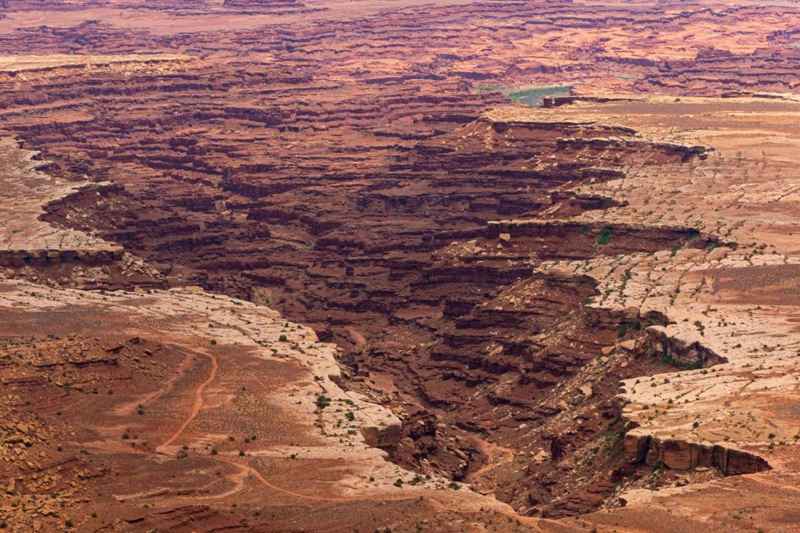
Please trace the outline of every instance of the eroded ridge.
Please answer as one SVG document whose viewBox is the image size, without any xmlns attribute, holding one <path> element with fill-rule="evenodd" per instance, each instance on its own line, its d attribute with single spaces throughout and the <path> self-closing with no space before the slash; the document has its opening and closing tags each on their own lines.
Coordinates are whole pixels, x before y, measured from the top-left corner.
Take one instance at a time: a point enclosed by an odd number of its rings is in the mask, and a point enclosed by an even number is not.
<svg viewBox="0 0 800 533">
<path fill-rule="evenodd" d="M 332 518 L 337 527 L 371 528 L 388 520 L 406 527 L 425 521 L 438 529 L 458 531 L 464 519 L 518 529 L 524 522 L 508 506 L 437 476 L 421 476 L 389 462 L 384 448 L 397 442 L 402 429 L 396 415 L 355 391 L 344 390 L 334 344 L 321 343 L 311 329 L 289 322 L 269 308 L 190 287 L 177 289 L 93 290 L 54 287 L 60 280 L 48 275 L 48 285 L 24 281 L 57 264 L 52 258 L 45 264 L 27 261 L 23 267 L 12 263 L 0 276 L 0 380 L 4 386 L 0 406 L 0 476 L 4 481 L 4 497 L 0 505 L 0 524 L 16 532 L 58 529 L 145 531 L 156 529 L 181 530 L 191 523 L 210 529 L 270 531 L 293 527 L 315 528 Z M 21 242 L 33 252 L 60 230 L 38 219 L 34 207 L 62 194 L 65 186 L 28 166 L 25 158 L 8 176 L 9 192 L 24 192 L 34 229 Z M 96 266 L 84 253 L 109 244 L 71 230 L 68 249 L 81 267 Z M 30 154 L 9 142 L 5 161 Z"/>
<path fill-rule="evenodd" d="M 14 138 L 5 138 L 0 143 L 0 159 L 2 163 L 2 174 L 0 178 L 0 186 L 3 201 L 0 207 L 0 216 L 3 221 L 0 236 L 0 266 L 17 267 L 27 264 L 42 264 L 62 261 L 109 262 L 120 259 L 122 252 L 121 247 L 97 237 L 92 236 L 82 231 L 55 227 L 39 219 L 44 213 L 43 207 L 50 202 L 73 193 L 80 185 L 55 178 L 39 170 L 45 164 L 35 159 L 37 153 L 21 148 Z"/>
<path fill-rule="evenodd" d="M 4 522 L 16 531 L 54 527 L 66 520 L 80 529 L 123 526 L 141 530 L 180 524 L 182 520 L 198 518 L 211 527 L 252 524 L 255 528 L 298 520 L 294 514 L 269 511 L 277 502 L 338 506 L 344 514 L 369 507 L 370 500 L 402 503 L 418 499 L 421 506 L 437 506 L 440 496 L 448 508 L 454 493 L 443 480 L 420 478 L 385 461 L 385 453 L 366 443 L 391 439 L 399 430 L 399 421 L 388 411 L 335 384 L 340 374 L 332 345 L 319 343 L 311 330 L 286 322 L 274 311 L 248 303 L 189 289 L 140 293 L 69 291 L 14 281 L 3 281 L 0 308 L 3 316 L 2 375 L 4 390 L 3 477 L 9 481 L 1 511 Z M 457 507 L 465 503 L 503 514 L 505 508 L 464 488 L 459 494 Z M 213 503 L 238 502 L 244 509 L 229 513 Z M 38 335 L 18 335 L 30 323 L 35 323 Z"/>
<path fill-rule="evenodd" d="M 102 220 L 104 236 L 124 244 L 157 265 L 180 257 L 171 274 L 200 280 L 209 286 L 280 306 L 290 316 L 304 319 L 344 347 L 350 386 L 390 405 L 405 420 L 401 436 L 388 447 L 395 461 L 427 475 L 444 475 L 458 482 L 469 481 L 526 513 L 556 516 L 593 510 L 612 494 L 620 462 L 609 453 L 618 446 L 603 435 L 620 431 L 620 407 L 614 398 L 617 379 L 651 373 L 663 363 L 630 364 L 600 377 L 596 390 L 587 385 L 584 367 L 616 343 L 628 327 L 664 323 L 663 316 L 587 308 L 585 302 L 597 292 L 593 280 L 578 276 L 530 276 L 534 265 L 541 260 L 706 246 L 717 239 L 688 227 L 619 226 L 613 244 L 598 247 L 596 239 L 606 226 L 515 223 L 491 224 L 498 215 L 554 214 L 604 208 L 614 203 L 569 191 L 574 185 L 618 178 L 626 161 L 645 161 L 650 165 L 689 161 L 705 156 L 699 149 L 638 138 L 634 130 L 599 124 L 559 122 L 527 123 L 506 122 L 487 116 L 476 119 L 430 139 L 415 139 L 412 152 L 392 160 L 380 185 L 358 184 L 356 196 L 339 187 L 322 193 L 333 199 L 321 213 L 308 215 L 307 189 L 280 189 L 280 179 L 243 187 L 235 170 L 222 176 L 231 223 L 242 226 L 242 236 L 258 229 L 263 243 L 258 250 L 218 229 L 198 234 L 173 217 L 168 225 L 141 219 L 165 212 L 163 208 L 143 209 L 142 198 L 129 190 L 109 189 L 99 195 L 79 193 L 49 206 L 48 221 Z M 626 143 L 594 143 L 577 149 L 587 156 L 579 162 L 562 145 L 564 139 L 607 139 L 622 136 Z M 597 469 L 590 459 L 573 469 L 571 465 L 589 449 L 601 453 L 608 468 Z M 574 407 L 583 402 L 581 437 L 574 437 Z M 192 208 L 197 214 L 211 223 L 212 212 Z M 248 214 L 233 214 L 234 202 Z"/>
<path fill-rule="evenodd" d="M 624 178 L 579 188 L 579 192 L 608 196 L 615 206 L 559 220 L 561 224 L 588 224 L 608 229 L 599 237 L 607 247 L 624 234 L 617 229 L 619 224 L 680 225 L 720 236 L 698 248 L 598 256 L 588 261 L 551 261 L 538 265 L 538 271 L 590 276 L 598 281 L 598 293 L 591 306 L 624 310 L 633 306 L 643 313 L 658 313 L 668 318 L 667 324 L 650 326 L 636 342 L 622 348 L 669 363 L 677 371 L 623 381 L 624 416 L 631 428 L 625 435 L 624 452 L 628 461 L 662 469 L 696 472 L 715 469 L 726 475 L 765 472 L 743 479 L 718 481 L 681 495 L 662 496 L 635 488 L 624 489 L 619 496 L 633 503 L 625 513 L 635 514 L 639 502 L 680 515 L 688 512 L 692 499 L 727 486 L 748 486 L 750 493 L 739 496 L 738 506 L 762 497 L 767 507 L 746 517 L 754 523 L 769 523 L 771 513 L 792 491 L 787 481 L 795 478 L 799 422 L 792 413 L 800 390 L 796 361 L 798 341 L 794 320 L 797 311 L 792 282 L 797 270 L 793 239 L 796 170 L 791 162 L 796 152 L 796 119 L 800 108 L 794 98 L 691 99 L 648 99 L 625 103 L 577 103 L 546 114 L 565 120 L 599 121 L 637 129 L 644 138 L 656 136 L 674 143 L 714 147 L 707 158 L 677 165 L 641 166 L 626 169 Z M 544 111 L 507 110 L 519 120 L 540 120 Z M 713 515 L 722 522 L 739 519 L 721 508 Z M 680 132 L 669 128 L 673 120 L 682 123 Z"/>
<path fill-rule="evenodd" d="M 49 163 L 42 161 L 39 153 L 22 148 L 16 138 L 2 138 L 0 143 L 0 219 L 3 223 L 0 227 L 0 272 L 6 276 L 21 277 L 44 283 L 97 288 L 108 288 L 131 285 L 148 286 L 163 285 L 163 275 L 117 244 L 106 240 L 87 228 L 75 229 L 50 224 L 42 219 L 47 204 L 58 201 L 79 191 L 83 194 L 100 195 L 99 191 L 113 185 L 70 181 L 50 175 L 46 170 Z"/>
</svg>

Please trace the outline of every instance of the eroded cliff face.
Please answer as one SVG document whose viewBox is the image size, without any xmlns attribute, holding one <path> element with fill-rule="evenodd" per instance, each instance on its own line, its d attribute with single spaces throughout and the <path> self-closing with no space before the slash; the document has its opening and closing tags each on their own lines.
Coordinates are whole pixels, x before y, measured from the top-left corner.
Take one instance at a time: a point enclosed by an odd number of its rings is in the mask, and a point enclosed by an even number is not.
<svg viewBox="0 0 800 533">
<path fill-rule="evenodd" d="M 43 173 L 35 155 L 8 138 L 0 144 L 0 190 L 4 191 L 0 240 L 5 248 L 0 272 L 0 380 L 3 385 L 0 431 L 0 476 L 7 481 L 0 507 L 0 526 L 18 531 L 110 529 L 124 531 L 220 529 L 244 531 L 315 529 L 330 521 L 343 528 L 370 529 L 387 521 L 407 529 L 423 522 L 438 530 L 459 531 L 464 520 L 509 531 L 535 525 L 492 497 L 448 485 L 451 480 L 437 475 L 423 476 L 390 462 L 385 448 L 397 442 L 403 426 L 388 408 L 345 386 L 335 344 L 321 342 L 312 329 L 290 322 L 268 307 L 187 286 L 165 290 L 161 274 L 112 243 L 82 231 L 55 227 L 39 217 L 45 203 L 80 187 Z M 78 193 L 97 195 L 95 187 Z"/>
<path fill-rule="evenodd" d="M 564 120 L 600 121 L 636 127 L 642 137 L 691 145 L 706 144 L 715 150 L 694 163 L 668 164 L 627 173 L 625 180 L 601 182 L 579 187 L 577 192 L 608 195 L 616 204 L 605 210 L 588 211 L 561 219 L 561 223 L 599 226 L 608 223 L 669 227 L 682 224 L 719 236 L 698 247 L 572 260 L 545 261 L 536 268 L 537 274 L 586 275 L 598 281 L 598 295 L 590 306 L 619 311 L 635 306 L 641 314 L 656 313 L 669 319 L 665 325 L 650 325 L 634 340 L 618 344 L 609 355 L 611 359 L 629 351 L 635 358 L 656 360 L 675 369 L 658 375 L 626 378 L 619 398 L 627 428 L 621 447 L 627 468 L 646 468 L 647 475 L 621 481 L 615 499 L 628 505 L 607 515 L 593 514 L 589 521 L 600 526 L 632 520 L 647 527 L 666 529 L 686 521 L 698 523 L 699 508 L 724 530 L 746 527 L 785 528 L 780 509 L 792 498 L 790 485 L 796 480 L 796 422 L 789 420 L 797 392 L 794 316 L 797 302 L 792 280 L 797 270 L 792 244 L 794 229 L 793 172 L 787 158 L 795 151 L 794 120 L 799 110 L 795 96 L 765 97 L 649 99 L 636 103 L 578 103 L 551 111 L 508 109 L 496 111 L 493 116 L 537 121 L 548 115 Z M 732 511 L 762 501 L 756 511 L 743 515 Z M 678 473 L 670 489 L 649 490 Z M 738 494 L 729 501 L 721 495 L 732 492 Z M 605 235 L 610 243 L 616 238 L 612 230 Z M 671 124 L 681 124 L 684 129 L 669 130 Z M 712 481 L 710 474 L 725 476 Z"/>
<path fill-rule="evenodd" d="M 638 335 L 650 325 L 666 325 L 666 316 L 641 314 L 634 308 L 615 312 L 586 306 L 598 293 L 592 278 L 532 273 L 541 260 L 589 260 L 594 257 L 714 246 L 719 240 L 688 227 L 567 223 L 551 219 L 559 213 L 601 209 L 614 203 L 569 192 L 578 184 L 625 178 L 625 168 L 643 160 L 647 165 L 690 164 L 706 153 L 694 147 L 648 141 L 629 128 L 570 122 L 513 123 L 484 116 L 430 140 L 419 140 L 402 156 L 390 159 L 366 182 L 324 190 L 325 201 L 308 197 L 320 190 L 292 182 L 290 190 L 270 182 L 250 185 L 254 178 L 231 169 L 223 174 L 215 205 L 196 198 L 182 207 L 202 220 L 222 204 L 233 212 L 228 227 L 206 228 L 179 220 L 139 223 L 140 214 L 168 213 L 160 197 L 147 200 L 120 188 L 88 189 L 49 205 L 49 221 L 86 221 L 108 239 L 118 242 L 155 265 L 175 264 L 168 272 L 175 282 L 189 282 L 276 305 L 289 318 L 313 325 L 322 337 L 346 349 L 340 360 L 349 370 L 348 386 L 381 400 L 404 419 L 403 431 L 383 444 L 397 463 L 429 475 L 443 475 L 459 482 L 469 481 L 526 513 L 556 516 L 590 511 L 610 497 L 619 479 L 636 473 L 623 467 L 617 444 L 605 445 L 609 433 L 624 432 L 620 403 L 614 398 L 618 381 L 668 368 L 657 358 L 607 371 L 597 383 L 586 385 L 585 368 L 621 341 Z M 591 448 L 602 463 L 574 464 Z M 506 217 L 533 217 L 540 214 L 549 219 L 501 221 Z"/>
<path fill-rule="evenodd" d="M 771 169 L 758 189 L 779 204 L 792 196 L 789 149 L 772 154 L 758 123 L 761 113 L 782 125 L 772 132 L 779 139 L 795 132 L 779 117 L 797 112 L 792 98 L 767 93 L 795 88 L 798 56 L 786 44 L 799 14 L 783 5 L 666 3 L 607 7 L 584 2 L 507 2 L 425 5 L 359 2 L 347 14 L 329 2 L 162 3 L 145 12 L 133 4 L 58 5 L 71 14 L 46 27 L 31 25 L 38 11 L 56 5 L 9 1 L 0 28 L 0 50 L 28 54 L 0 64 L 1 129 L 41 153 L 31 168 L 59 186 L 28 204 L 33 229 L 25 245 L 0 253 L 4 275 L 57 287 L 154 290 L 163 303 L 185 311 L 165 288 L 191 286 L 279 310 L 286 319 L 312 328 L 321 341 L 335 343 L 341 372 L 329 385 L 397 417 L 398 424 L 368 426 L 352 437 L 346 408 L 326 422 L 326 406 L 311 407 L 325 436 L 373 446 L 370 465 L 392 472 L 377 481 L 434 491 L 428 509 L 404 518 L 400 503 L 385 522 L 350 520 L 363 504 L 387 499 L 385 491 L 304 519 L 304 525 L 418 527 L 442 505 L 458 520 L 472 520 L 482 506 L 495 510 L 483 526 L 545 528 L 551 523 L 520 520 L 520 515 L 563 517 L 626 504 L 634 526 L 638 491 L 724 482 L 724 476 L 780 468 L 784 457 L 757 439 L 725 438 L 734 423 L 706 433 L 694 420 L 716 393 L 718 371 L 727 384 L 774 378 L 727 370 L 742 350 L 725 337 L 742 333 L 704 315 L 706 288 L 729 284 L 729 271 L 717 269 L 720 254 L 748 262 L 739 210 L 774 209 L 747 196 L 751 177 Z M 504 92 L 519 85 L 571 85 L 574 96 L 546 98 L 543 110 L 509 105 Z M 235 465 L 228 481 L 244 491 L 269 469 L 258 460 Z M 281 319 L 236 300 L 225 300 L 225 310 L 244 304 L 253 315 L 234 322 L 237 332 L 251 319 L 276 329 Z M 228 524 L 229 514 L 214 505 L 175 519 Z M 276 442 L 257 454 L 292 462 L 298 443 Z M 768 241 L 789 259 L 791 246 L 762 227 L 754 245 Z M 211 458 L 213 436 L 200 431 L 186 442 Z M 293 505 L 302 500 L 319 479 L 292 480 Z M 80 237 L 78 246 L 44 246 L 50 233 Z M 242 500 L 226 486 L 220 493 L 251 511 L 258 498 Z M 268 351 L 285 349 L 279 337 L 252 341 Z M 218 388 L 240 402 L 233 373 Z M 307 346 L 294 342 L 292 360 L 307 361 Z M 85 243 L 109 247 L 93 259 Z M 351 474 L 336 478 L 338 492 L 351 484 Z M 672 95 L 658 100 L 637 98 L 646 92 Z M 462 527 L 441 517 L 432 527 Z M 564 521 L 553 527 L 582 528 L 583 522 Z M 724 203 L 709 205 L 711 193 L 723 193 Z M 322 349 L 304 328 L 313 354 Z M 213 307 L 207 294 L 191 302 Z M 157 379 L 179 371 L 172 364 Z M 385 465 L 378 446 L 396 466 Z M 54 287 L 51 299 L 67 301 Z"/>
</svg>

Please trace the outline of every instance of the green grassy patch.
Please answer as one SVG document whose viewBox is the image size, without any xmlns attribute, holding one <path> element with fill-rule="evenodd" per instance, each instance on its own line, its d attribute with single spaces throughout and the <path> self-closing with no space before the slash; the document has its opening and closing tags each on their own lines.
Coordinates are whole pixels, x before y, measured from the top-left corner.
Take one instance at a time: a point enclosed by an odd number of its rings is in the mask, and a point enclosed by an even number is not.
<svg viewBox="0 0 800 533">
<path fill-rule="evenodd" d="M 502 94 L 512 101 L 525 104 L 531 106 L 540 106 L 544 98 L 550 96 L 570 96 L 573 86 L 567 85 L 533 86 L 521 87 L 509 87 L 493 84 L 483 84 L 475 87 L 475 92 L 479 94 L 496 93 Z"/>
<path fill-rule="evenodd" d="M 523 103 L 530 106 L 540 106 L 544 98 L 550 96 L 570 96 L 572 87 L 567 85 L 554 85 L 552 86 L 528 87 L 508 93 L 508 97 L 515 102 Z"/>
<path fill-rule="evenodd" d="M 606 245 L 610 242 L 612 235 L 613 231 L 611 227 L 605 227 L 598 236 L 596 241 L 598 245 L 602 246 Z"/>
</svg>

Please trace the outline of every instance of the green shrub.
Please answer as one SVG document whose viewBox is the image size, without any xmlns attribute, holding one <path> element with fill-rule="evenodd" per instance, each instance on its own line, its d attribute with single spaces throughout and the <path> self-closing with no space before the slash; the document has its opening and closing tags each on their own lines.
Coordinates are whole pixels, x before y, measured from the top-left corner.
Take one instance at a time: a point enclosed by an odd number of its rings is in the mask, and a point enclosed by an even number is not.
<svg viewBox="0 0 800 533">
<path fill-rule="evenodd" d="M 320 409 L 323 409 L 329 406 L 331 402 L 331 399 L 323 394 L 319 394 L 317 397 L 315 402 L 317 407 Z"/>
<path fill-rule="evenodd" d="M 612 234 L 612 228 L 607 226 L 601 231 L 597 238 L 597 244 L 601 246 L 607 245 L 610 241 Z"/>
</svg>

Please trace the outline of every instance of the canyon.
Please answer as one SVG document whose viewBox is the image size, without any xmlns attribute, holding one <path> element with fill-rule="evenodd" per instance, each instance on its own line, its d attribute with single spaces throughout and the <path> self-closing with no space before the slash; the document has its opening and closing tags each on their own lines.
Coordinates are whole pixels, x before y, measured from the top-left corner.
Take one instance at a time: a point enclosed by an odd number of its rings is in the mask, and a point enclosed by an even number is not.
<svg viewBox="0 0 800 533">
<path fill-rule="evenodd" d="M 798 190 L 800 47 L 800 7 L 780 0 L 597 1 L 237 0 L 214 1 L 6 0 L 0 3 L 0 406 L 0 526 L 13 531 L 760 531 L 797 532 L 800 429 Z"/>
</svg>

